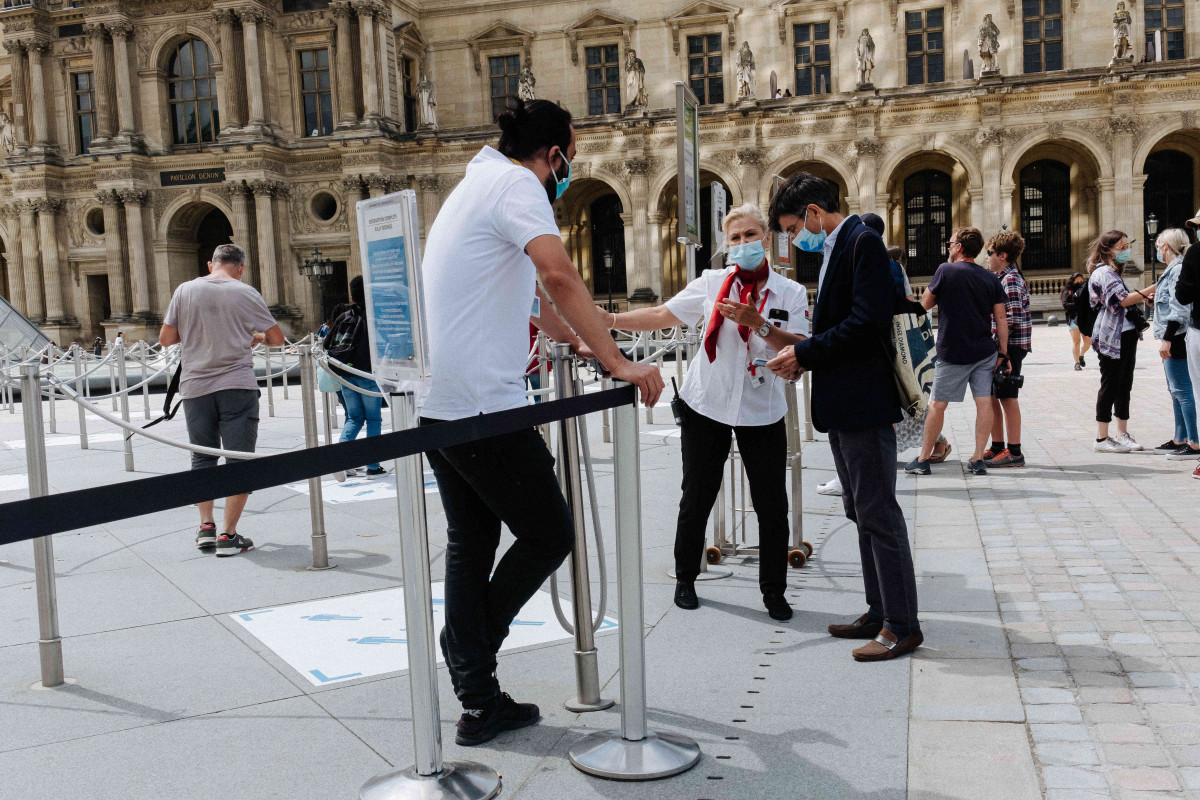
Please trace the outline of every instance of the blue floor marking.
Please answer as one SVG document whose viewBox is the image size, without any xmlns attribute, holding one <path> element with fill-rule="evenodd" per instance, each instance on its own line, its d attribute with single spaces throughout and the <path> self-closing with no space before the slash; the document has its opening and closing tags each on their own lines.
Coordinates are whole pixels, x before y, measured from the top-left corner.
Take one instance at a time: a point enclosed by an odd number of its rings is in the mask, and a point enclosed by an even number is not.
<svg viewBox="0 0 1200 800">
<path fill-rule="evenodd" d="M 271 613 L 275 609 L 269 609 L 265 610 L 257 611 L 239 614 L 240 618 L 246 621 L 252 621 L 252 617 L 259 614 Z"/>
<path fill-rule="evenodd" d="M 300 617 L 311 622 L 346 621 L 352 621 L 361 620 L 363 617 L 353 616 L 343 616 L 335 614 L 318 614 L 316 615 Z"/>
<path fill-rule="evenodd" d="M 352 673 L 339 676 L 327 677 L 319 670 L 314 669 L 309 672 L 320 681 L 324 683 L 347 679 L 353 677 L 362 676 L 361 672 Z"/>
<path fill-rule="evenodd" d="M 383 636 L 368 636 L 370 637 L 352 638 L 346 640 L 362 645 L 397 644 L 406 644 L 408 640 L 400 638 L 391 638 Z"/>
</svg>

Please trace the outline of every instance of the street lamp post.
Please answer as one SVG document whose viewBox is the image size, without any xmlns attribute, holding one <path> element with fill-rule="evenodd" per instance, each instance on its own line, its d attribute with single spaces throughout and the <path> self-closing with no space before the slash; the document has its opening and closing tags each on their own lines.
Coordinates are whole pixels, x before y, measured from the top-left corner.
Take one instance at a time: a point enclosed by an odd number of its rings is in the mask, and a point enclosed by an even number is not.
<svg viewBox="0 0 1200 800">
<path fill-rule="evenodd" d="M 325 283 L 331 276 L 333 272 L 333 262 L 328 257 L 324 257 L 315 245 L 311 257 L 305 258 L 299 268 L 302 275 L 312 281 L 318 294 L 318 303 L 321 322 L 325 322 L 324 293 L 323 288 Z"/>
<path fill-rule="evenodd" d="M 1145 228 L 1148 235 L 1148 242 L 1151 248 L 1151 257 L 1152 283 L 1156 283 L 1157 261 L 1157 256 L 1155 239 L 1158 232 L 1158 221 L 1154 213 L 1150 213 L 1145 222 Z"/>
<path fill-rule="evenodd" d="M 610 312 L 614 311 L 613 307 L 612 292 L 612 275 L 613 255 L 610 248 L 606 248 L 603 255 L 603 259 L 606 271 L 608 295 L 608 308 Z"/>
</svg>

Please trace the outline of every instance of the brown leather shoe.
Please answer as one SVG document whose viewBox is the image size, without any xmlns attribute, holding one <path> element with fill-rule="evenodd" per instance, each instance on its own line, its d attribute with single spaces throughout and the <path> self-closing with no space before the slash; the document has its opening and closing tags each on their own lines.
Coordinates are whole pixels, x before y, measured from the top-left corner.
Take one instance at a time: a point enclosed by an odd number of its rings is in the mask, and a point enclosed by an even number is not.
<svg viewBox="0 0 1200 800">
<path fill-rule="evenodd" d="M 864 662 L 890 660 L 913 651 L 923 643 L 923 634 L 919 631 L 911 634 L 902 641 L 898 641 L 896 636 L 890 630 L 884 629 L 871 642 L 853 651 L 853 656 L 857 661 Z"/>
<path fill-rule="evenodd" d="M 870 621 L 867 614 L 863 614 L 860 618 L 849 624 L 832 624 L 828 626 L 828 632 L 832 637 L 847 639 L 872 639 L 879 634 L 882 629 L 882 622 Z"/>
</svg>

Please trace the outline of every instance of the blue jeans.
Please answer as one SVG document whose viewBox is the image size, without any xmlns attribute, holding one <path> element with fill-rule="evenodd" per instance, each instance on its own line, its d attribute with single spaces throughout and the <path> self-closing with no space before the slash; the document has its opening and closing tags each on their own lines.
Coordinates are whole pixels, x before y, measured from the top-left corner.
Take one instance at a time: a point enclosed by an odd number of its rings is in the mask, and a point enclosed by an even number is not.
<svg viewBox="0 0 1200 800">
<path fill-rule="evenodd" d="M 340 435 L 339 442 L 347 442 L 355 439 L 366 422 L 367 436 L 378 436 L 381 431 L 381 416 L 382 398 L 364 395 L 343 386 L 342 392 L 347 418 Z M 379 388 L 373 380 L 353 375 L 342 376 L 345 381 L 366 390 L 378 392 Z M 378 469 L 379 463 L 371 463 L 367 468 Z"/>
<path fill-rule="evenodd" d="M 1194 444 L 1199 443 L 1198 434 L 1197 409 L 1188 367 L 1187 359 L 1166 358 L 1163 362 L 1168 390 L 1171 396 L 1175 423 L 1174 441 L 1187 441 Z"/>
</svg>

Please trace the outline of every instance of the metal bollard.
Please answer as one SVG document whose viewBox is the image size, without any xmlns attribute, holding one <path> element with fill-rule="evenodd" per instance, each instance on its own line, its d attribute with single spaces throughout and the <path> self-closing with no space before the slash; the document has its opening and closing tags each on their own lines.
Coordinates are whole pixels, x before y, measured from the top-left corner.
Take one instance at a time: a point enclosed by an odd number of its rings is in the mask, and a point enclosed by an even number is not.
<svg viewBox="0 0 1200 800">
<path fill-rule="evenodd" d="M 59 629 L 54 567 L 53 543 L 50 535 L 33 540 L 39 627 L 39 654 L 42 686 L 49 688 L 59 686 L 66 682 L 63 664 L 61 639 Z M 35 363 L 22 366 L 22 393 L 29 494 L 30 498 L 45 496 L 49 494 L 44 433 L 42 425 L 39 366 Z"/>
<path fill-rule="evenodd" d="M 550 354 L 549 349 L 550 339 L 540 330 L 537 335 L 537 345 L 539 364 L 538 368 L 539 380 L 539 388 L 544 390 L 549 388 L 549 366 Z M 542 425 L 540 431 L 548 449 L 553 449 L 552 436 L 552 424 Z M 549 396 L 542 396 L 542 402 L 549 400 Z"/>
<path fill-rule="evenodd" d="M 594 639 L 587 538 L 584 517 L 584 504 L 580 473 L 578 426 L 575 418 L 570 417 L 559 422 L 558 434 L 559 450 L 558 462 L 560 485 L 572 514 L 576 542 L 569 558 L 571 576 L 575 650 L 576 698 L 564 702 L 565 709 L 575 712 L 603 710 L 612 706 L 614 701 L 600 697 L 597 652 Z M 576 364 L 569 344 L 555 343 L 554 372 L 556 380 L 556 398 L 564 399 L 575 395 Z"/>
<path fill-rule="evenodd" d="M 649 780 L 667 777 L 686 771 L 700 761 L 700 748 L 692 739 L 675 734 L 653 732 L 646 728 L 646 706 L 639 440 L 636 404 L 614 408 L 614 471 L 616 522 L 616 558 L 618 570 L 618 602 L 621 679 L 621 730 L 595 733 L 569 747 L 569 759 L 576 768 L 590 774 L 617 780 Z"/>
<path fill-rule="evenodd" d="M 86 419 L 86 410 L 82 404 L 76 403 L 78 414 L 80 438 L 80 447 L 83 451 L 89 449 Z M 77 395 L 82 395 L 81 362 L 80 364 L 81 352 L 80 347 L 75 347 L 73 354 L 73 368 L 75 379 L 75 384 L 74 389 Z"/>
<path fill-rule="evenodd" d="M 116 381 L 116 370 L 114 364 L 114 360 L 117 350 L 115 344 L 110 350 L 108 359 L 109 383 L 109 391 L 111 398 L 112 408 L 113 412 L 118 410 L 118 400 L 116 394 L 117 390 Z"/>
<path fill-rule="evenodd" d="M 53 380 L 54 378 L 53 366 L 52 363 L 47 365 L 47 383 L 49 418 L 49 432 L 53 434 L 57 434 L 56 403 L 56 392 Z"/>
<path fill-rule="evenodd" d="M 139 373 L 140 377 L 139 381 L 142 385 L 142 389 L 144 410 L 144 420 L 151 420 L 150 391 L 148 378 L 149 376 L 149 359 L 146 342 L 139 342 L 139 353 L 138 358 L 141 368 Z"/>
<path fill-rule="evenodd" d="M 414 455 L 394 461 L 396 481 L 406 632 L 408 648 L 411 713 L 413 722 L 414 766 L 372 778 L 360 789 L 359 800 L 487 800 L 498 795 L 502 781 L 496 771 L 475 762 L 443 762 L 439 703 L 436 677 L 435 636 L 433 619 L 422 456 Z M 390 394 L 393 431 L 410 429 L 416 425 L 415 397 L 411 392 Z"/>
<path fill-rule="evenodd" d="M 804 441 L 809 442 L 814 441 L 812 418 L 811 393 L 810 373 L 806 371 L 803 374 L 801 379 L 804 401 L 805 415 L 804 426 L 805 430 Z"/>
<path fill-rule="evenodd" d="M 314 369 L 315 365 L 310 346 L 306 344 L 299 347 L 299 357 L 301 376 L 302 404 L 305 444 L 306 448 L 319 447 L 315 399 L 316 385 Z M 310 505 L 312 560 L 311 570 L 322 570 L 334 568 L 328 558 L 327 541 L 324 523 L 321 477 L 308 478 Z"/>
<path fill-rule="evenodd" d="M 333 444 L 332 433 L 332 422 L 331 418 L 332 410 L 332 392 L 321 392 L 322 400 L 323 422 L 325 445 Z"/>
<path fill-rule="evenodd" d="M 120 396 L 119 400 L 121 417 L 127 424 L 130 420 L 127 375 L 124 345 L 116 347 L 119 358 L 117 366 Z M 125 430 L 123 440 L 125 463 L 125 471 L 130 472 L 135 470 L 133 457 L 132 432 Z"/>
<path fill-rule="evenodd" d="M 273 388 L 273 379 L 271 375 L 271 347 L 265 344 L 265 363 L 269 416 L 274 418 L 275 414 Z"/>
<path fill-rule="evenodd" d="M 282 378 L 283 398 L 285 401 L 289 400 L 289 393 L 290 373 L 286 369 L 286 350 L 281 348 L 281 366 Z"/>
<path fill-rule="evenodd" d="M 605 443 L 611 443 L 610 409 L 605 409 L 602 413 L 602 441 Z M 606 391 L 612 388 L 612 378 L 603 376 L 601 378 L 601 390 Z"/>
<path fill-rule="evenodd" d="M 812 545 L 803 540 L 803 497 L 802 474 L 802 448 L 799 425 L 799 402 L 794 385 L 788 384 L 785 388 L 786 410 L 785 416 L 788 446 L 788 462 L 790 471 L 792 516 L 791 523 L 791 545 L 788 557 L 789 564 L 797 568 L 804 566 L 813 551 Z"/>
</svg>

